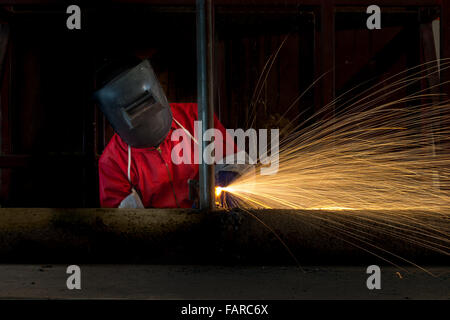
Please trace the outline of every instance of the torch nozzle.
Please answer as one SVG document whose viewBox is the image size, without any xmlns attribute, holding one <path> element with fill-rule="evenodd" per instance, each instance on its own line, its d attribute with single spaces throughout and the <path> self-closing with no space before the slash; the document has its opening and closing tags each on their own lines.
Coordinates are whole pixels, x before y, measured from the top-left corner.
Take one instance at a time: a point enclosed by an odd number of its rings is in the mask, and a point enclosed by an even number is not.
<svg viewBox="0 0 450 320">
<path fill-rule="evenodd" d="M 223 190 L 223 188 L 218 186 L 216 186 L 215 189 L 215 193 L 216 197 L 219 197 Z"/>
</svg>

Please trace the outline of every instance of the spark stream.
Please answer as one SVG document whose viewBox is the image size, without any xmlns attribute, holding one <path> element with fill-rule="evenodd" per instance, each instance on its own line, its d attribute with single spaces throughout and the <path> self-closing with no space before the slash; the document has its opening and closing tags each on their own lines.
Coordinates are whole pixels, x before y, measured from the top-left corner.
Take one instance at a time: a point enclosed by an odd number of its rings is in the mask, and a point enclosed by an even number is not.
<svg viewBox="0 0 450 320">
<path fill-rule="evenodd" d="M 404 71 L 358 94 L 352 90 L 344 94 L 296 127 L 287 138 L 280 142 L 279 155 L 274 165 L 279 167 L 277 174 L 265 176 L 245 174 L 223 190 L 233 194 L 242 208 L 332 209 L 417 210 L 430 210 L 446 214 L 450 209 L 450 105 L 443 94 L 435 93 L 429 88 L 407 95 L 403 92 L 409 92 L 428 77 L 435 75 L 439 72 L 434 61 L 431 67 L 427 64 Z M 440 72 L 450 67 L 448 60 L 441 60 Z M 334 110 L 334 117 L 325 116 Z M 400 93 L 403 97 L 398 99 Z"/>
</svg>

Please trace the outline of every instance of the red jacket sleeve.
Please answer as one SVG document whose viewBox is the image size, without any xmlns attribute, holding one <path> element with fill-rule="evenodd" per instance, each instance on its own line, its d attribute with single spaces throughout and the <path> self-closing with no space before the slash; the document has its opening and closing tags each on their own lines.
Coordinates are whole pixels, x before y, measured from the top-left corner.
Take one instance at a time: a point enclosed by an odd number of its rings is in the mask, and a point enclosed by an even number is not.
<svg viewBox="0 0 450 320">
<path fill-rule="evenodd" d="M 131 190 L 130 184 L 126 176 L 126 172 L 123 167 L 122 169 L 113 159 L 103 154 L 99 162 L 99 180 L 100 202 L 101 207 L 113 208 L 117 208 L 123 199 L 130 194 Z"/>
</svg>

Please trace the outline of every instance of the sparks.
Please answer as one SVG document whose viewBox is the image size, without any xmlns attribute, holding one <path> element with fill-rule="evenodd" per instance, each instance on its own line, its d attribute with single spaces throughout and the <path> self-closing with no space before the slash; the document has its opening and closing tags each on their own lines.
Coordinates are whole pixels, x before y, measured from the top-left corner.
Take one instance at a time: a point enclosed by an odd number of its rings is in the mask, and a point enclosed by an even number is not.
<svg viewBox="0 0 450 320">
<path fill-rule="evenodd" d="M 437 70 L 430 68 L 409 75 L 390 79 L 389 83 L 382 83 L 372 88 L 363 95 L 354 95 L 343 103 L 341 96 L 310 118 L 308 126 L 299 126 L 280 144 L 278 173 L 271 175 L 244 175 L 227 187 L 226 191 L 233 194 L 241 207 L 254 208 L 269 208 L 341 210 L 432 210 L 441 212 L 450 211 L 450 103 L 439 101 L 440 95 L 421 91 L 400 99 L 394 99 L 394 94 L 408 90 Z M 323 118 L 330 109 L 334 110 L 334 117 Z M 442 68 L 450 68 L 450 61 L 442 62 Z"/>
</svg>

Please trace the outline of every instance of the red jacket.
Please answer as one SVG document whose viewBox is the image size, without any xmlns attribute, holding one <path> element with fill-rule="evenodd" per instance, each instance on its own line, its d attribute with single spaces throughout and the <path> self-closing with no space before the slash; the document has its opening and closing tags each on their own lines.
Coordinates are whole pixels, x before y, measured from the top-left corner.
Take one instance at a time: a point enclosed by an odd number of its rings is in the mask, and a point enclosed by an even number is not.
<svg viewBox="0 0 450 320">
<path fill-rule="evenodd" d="M 173 120 L 171 130 L 166 138 L 161 144 L 158 150 L 154 148 L 131 148 L 131 182 L 141 196 L 144 207 L 174 208 L 178 207 L 187 208 L 193 206 L 189 198 L 188 179 L 198 179 L 198 164 L 175 164 L 171 160 L 172 147 L 181 142 L 171 140 L 172 131 L 181 127 Z M 102 207 L 118 207 L 121 201 L 130 194 L 132 187 L 127 177 L 128 157 L 128 145 L 115 133 L 99 159 L 99 180 L 100 202 Z M 194 136 L 194 121 L 198 120 L 197 103 L 170 103 L 173 117 Z M 215 116 L 213 126 L 221 131 L 225 141 L 226 137 L 225 129 Z M 225 142 L 221 146 L 216 142 L 216 148 L 222 147 L 226 155 Z M 194 157 L 194 142 L 192 142 L 191 152 Z"/>
</svg>

